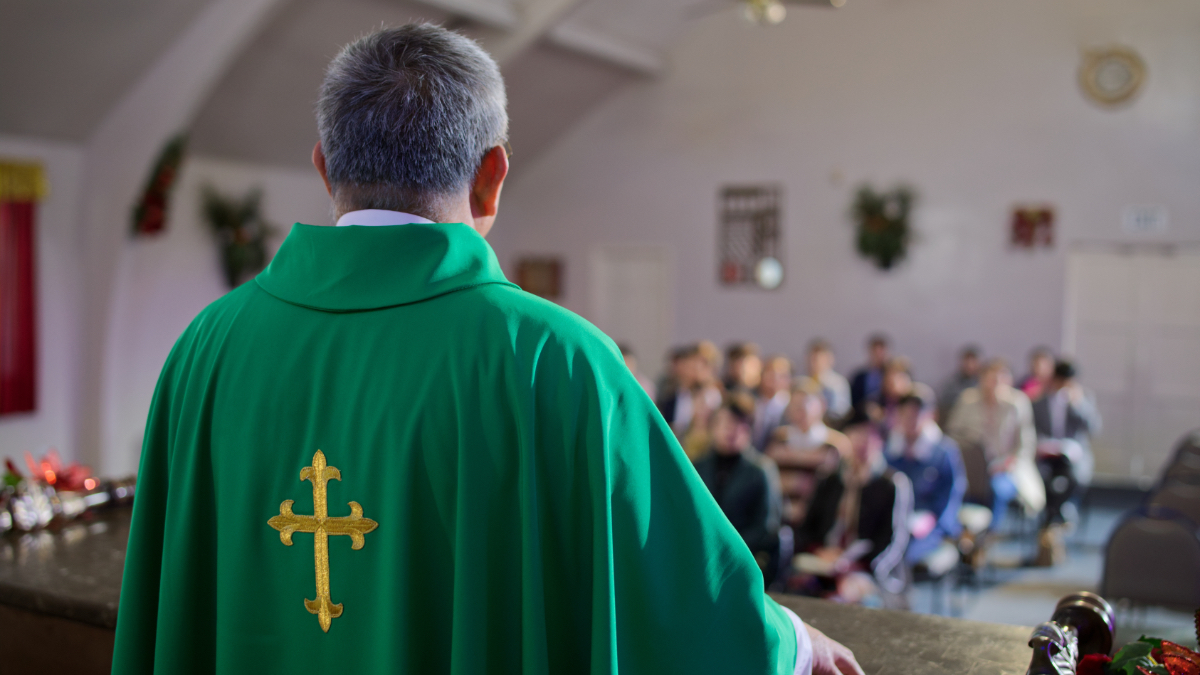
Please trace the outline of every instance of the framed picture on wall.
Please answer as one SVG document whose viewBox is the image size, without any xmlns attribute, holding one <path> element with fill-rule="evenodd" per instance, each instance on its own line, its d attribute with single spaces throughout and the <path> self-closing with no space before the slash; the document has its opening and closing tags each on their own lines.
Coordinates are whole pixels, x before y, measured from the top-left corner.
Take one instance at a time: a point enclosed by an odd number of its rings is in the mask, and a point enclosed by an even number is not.
<svg viewBox="0 0 1200 675">
<path fill-rule="evenodd" d="M 722 286 L 756 288 L 774 291 L 784 280 L 781 213 L 782 189 L 779 185 L 724 186 L 719 193 L 718 254 L 717 280 Z"/>
<path fill-rule="evenodd" d="M 1018 206 L 1013 209 L 1011 222 L 1010 243 L 1014 248 L 1030 250 L 1038 248 L 1052 248 L 1054 244 L 1054 237 L 1055 212 L 1052 206 L 1042 205 L 1035 206 Z"/>
<path fill-rule="evenodd" d="M 558 300 L 562 295 L 562 279 L 564 263 L 560 257 L 537 257 L 532 256 L 519 258 L 517 266 L 516 283 L 524 290 L 540 297 L 552 300 Z"/>
</svg>

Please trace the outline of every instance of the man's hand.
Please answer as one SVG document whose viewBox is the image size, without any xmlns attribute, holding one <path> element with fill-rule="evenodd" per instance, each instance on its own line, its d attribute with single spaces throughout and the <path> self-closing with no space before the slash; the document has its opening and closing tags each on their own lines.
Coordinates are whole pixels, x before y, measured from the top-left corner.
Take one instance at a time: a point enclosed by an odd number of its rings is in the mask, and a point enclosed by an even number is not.
<svg viewBox="0 0 1200 675">
<path fill-rule="evenodd" d="M 864 675 L 863 671 L 857 663 L 852 652 L 842 645 L 826 636 L 811 625 L 805 624 L 811 640 L 813 651 L 813 675 Z"/>
</svg>

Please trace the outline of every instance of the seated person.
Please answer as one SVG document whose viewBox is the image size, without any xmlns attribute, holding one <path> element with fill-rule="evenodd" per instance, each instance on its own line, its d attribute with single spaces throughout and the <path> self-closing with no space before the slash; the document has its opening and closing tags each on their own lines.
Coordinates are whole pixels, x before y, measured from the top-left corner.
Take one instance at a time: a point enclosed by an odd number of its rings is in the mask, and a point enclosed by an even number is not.
<svg viewBox="0 0 1200 675">
<path fill-rule="evenodd" d="M 686 428 L 680 436 L 680 442 L 688 458 L 693 462 L 710 451 L 712 444 L 710 429 L 712 415 L 722 403 L 722 393 L 715 383 L 697 384 L 693 387 L 690 398 L 692 405 L 692 415 Z M 747 405 L 752 404 L 752 399 L 746 396 Z"/>
<path fill-rule="evenodd" d="M 763 364 L 758 346 L 749 342 L 737 342 L 730 345 L 726 351 L 726 368 L 723 383 L 726 391 L 731 392 L 739 391 L 746 392 L 756 391 L 761 379 Z"/>
<path fill-rule="evenodd" d="M 868 338 L 868 362 L 854 373 L 850 381 L 851 399 L 852 407 L 859 412 L 866 412 L 866 402 L 877 395 L 882 385 L 884 367 L 890 359 L 890 342 L 888 337 L 880 332 Z"/>
<path fill-rule="evenodd" d="M 693 392 L 705 384 L 704 374 L 707 363 L 698 345 L 693 344 L 677 348 L 672 352 L 669 377 L 659 389 L 659 398 L 656 404 L 663 417 L 680 438 L 690 426 L 694 411 Z"/>
<path fill-rule="evenodd" d="M 843 434 L 830 428 L 824 423 L 825 405 L 822 389 L 818 383 L 808 377 L 800 379 L 792 389 L 789 403 L 785 414 L 786 424 L 776 428 L 766 453 L 779 467 L 784 497 L 784 521 L 795 526 L 802 521 L 804 509 L 812 495 L 818 477 L 836 470 L 838 455 L 849 453 L 849 442 Z M 835 455 L 828 452 L 830 446 L 838 450 Z"/>
<path fill-rule="evenodd" d="M 1029 373 L 1022 378 L 1017 386 L 1031 401 L 1039 400 L 1044 394 L 1053 376 L 1053 371 L 1056 363 L 1053 351 L 1046 347 L 1037 347 L 1029 354 Z"/>
<path fill-rule="evenodd" d="M 784 413 L 789 401 L 792 376 L 792 363 L 787 357 L 777 355 L 769 358 L 765 361 L 759 385 L 755 398 L 755 407 L 752 431 L 752 443 L 755 448 L 761 451 L 765 449 L 775 429 L 783 423 Z"/>
<path fill-rule="evenodd" d="M 741 536 L 765 572 L 767 585 L 772 582 L 774 566 L 769 565 L 778 551 L 781 503 L 778 472 L 773 462 L 753 449 L 750 442 L 753 410 L 747 396 L 729 396 L 716 410 L 710 419 L 711 450 L 694 463 L 697 472 L 730 522 Z"/>
<path fill-rule="evenodd" d="M 723 356 L 719 348 L 712 342 L 708 340 L 702 340 L 695 345 L 701 358 L 698 373 L 699 383 L 706 385 L 713 384 L 721 386 L 719 377 Z"/>
<path fill-rule="evenodd" d="M 851 409 L 850 386 L 846 378 L 835 371 L 835 356 L 831 345 L 823 339 L 816 339 L 809 345 L 807 361 L 809 377 L 816 381 L 820 388 L 825 401 L 827 418 L 834 421 L 844 419 Z"/>
<path fill-rule="evenodd" d="M 911 566 L 925 561 L 947 538 L 956 538 L 960 532 L 959 512 L 966 489 L 966 475 L 957 445 L 943 433 L 934 419 L 933 403 L 914 394 L 900 399 L 896 427 L 888 439 L 885 453 L 890 467 L 905 474 L 911 480 L 914 496 L 914 513 L 909 525 L 911 536 L 905 559 Z"/>
<path fill-rule="evenodd" d="M 883 369 L 882 384 L 878 392 L 867 400 L 865 409 L 869 417 L 879 426 L 881 436 L 886 438 L 895 423 L 896 409 L 899 401 L 902 397 L 914 393 L 915 385 L 911 375 L 910 362 L 906 357 L 898 356 L 888 360 Z"/>
<path fill-rule="evenodd" d="M 1075 493 L 1079 485 L 1090 482 L 1094 462 L 1090 447 L 1090 437 L 1099 431 L 1101 421 L 1092 395 L 1077 384 L 1075 367 L 1068 360 L 1055 363 L 1053 374 L 1045 390 L 1045 395 L 1033 404 L 1034 425 L 1037 433 L 1037 464 L 1045 485 L 1046 504 L 1039 541 L 1038 563 L 1044 565 L 1053 564 L 1065 557 L 1065 546 L 1062 540 L 1061 528 L 1065 523 L 1063 508 Z"/>
<path fill-rule="evenodd" d="M 796 550 L 800 552 L 793 565 L 800 574 L 788 582 L 789 589 L 810 595 L 878 606 L 903 607 L 908 575 L 903 558 L 909 539 L 907 524 L 912 512 L 912 486 L 906 475 L 890 468 L 884 457 L 882 440 L 875 425 L 865 415 L 855 414 L 844 427 L 851 451 L 842 458 L 840 469 L 820 482 L 804 522 L 796 533 Z"/>
<path fill-rule="evenodd" d="M 983 505 L 992 508 L 991 529 L 997 531 L 1011 502 L 1016 500 L 1030 515 L 1040 513 L 1046 502 L 1044 486 L 1035 463 L 1036 439 L 1030 402 L 1024 394 L 1011 386 L 1011 375 L 1004 361 L 994 358 L 983 367 L 978 386 L 963 391 L 946 425 L 946 432 L 964 452 L 977 447 L 987 465 L 993 503 Z"/>
<path fill-rule="evenodd" d="M 938 394 L 938 419 L 944 424 L 962 392 L 977 385 L 979 372 L 981 365 L 981 357 L 979 348 L 973 345 L 968 345 L 960 352 L 958 369 L 943 385 Z"/>
</svg>

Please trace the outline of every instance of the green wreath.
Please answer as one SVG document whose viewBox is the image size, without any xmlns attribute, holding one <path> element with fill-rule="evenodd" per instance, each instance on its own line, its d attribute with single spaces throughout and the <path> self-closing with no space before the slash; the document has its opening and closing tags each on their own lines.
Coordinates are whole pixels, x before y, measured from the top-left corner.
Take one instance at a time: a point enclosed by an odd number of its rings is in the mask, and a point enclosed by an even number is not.
<svg viewBox="0 0 1200 675">
<path fill-rule="evenodd" d="M 202 194 L 202 210 L 210 228 L 216 237 L 220 249 L 222 269 L 228 286 L 233 288 L 248 280 L 264 268 L 267 263 L 266 240 L 277 228 L 266 221 L 261 213 L 262 192 L 256 188 L 241 198 L 222 195 L 210 186 L 204 186 Z"/>
<path fill-rule="evenodd" d="M 912 235 L 909 219 L 911 209 L 915 201 L 914 191 L 906 186 L 899 186 L 888 192 L 877 193 L 869 186 L 865 185 L 859 188 L 852 207 L 852 215 L 856 223 L 856 248 L 862 256 L 873 260 L 880 269 L 888 270 L 905 258 Z"/>
<path fill-rule="evenodd" d="M 165 228 L 171 196 L 186 152 L 187 136 L 180 134 L 170 139 L 156 159 L 141 195 L 132 208 L 132 235 L 137 236 L 147 236 L 162 232 Z"/>
</svg>

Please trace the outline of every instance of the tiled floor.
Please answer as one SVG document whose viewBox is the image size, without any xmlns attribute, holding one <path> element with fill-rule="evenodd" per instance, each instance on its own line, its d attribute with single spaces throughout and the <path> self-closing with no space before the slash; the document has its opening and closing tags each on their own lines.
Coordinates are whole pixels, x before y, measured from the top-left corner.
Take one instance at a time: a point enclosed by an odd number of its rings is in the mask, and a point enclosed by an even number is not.
<svg viewBox="0 0 1200 675">
<path fill-rule="evenodd" d="M 947 613 L 966 619 L 1027 626 L 1033 626 L 1049 619 L 1059 597 L 1082 590 L 1095 591 L 1102 574 L 1104 547 L 1110 533 L 1125 512 L 1137 506 L 1140 497 L 1136 493 L 1104 493 L 1090 509 L 1085 524 L 1069 537 L 1069 561 L 1054 568 L 1019 567 L 1019 561 L 1032 553 L 1031 544 L 1010 538 L 997 544 L 992 551 L 996 566 L 985 573 L 977 589 L 961 589 L 942 596 L 941 603 L 930 584 L 917 584 L 911 596 L 913 611 Z M 1196 648 L 1196 635 L 1192 615 L 1158 608 L 1135 608 L 1118 607 L 1117 628 L 1117 644 L 1123 644 L 1145 634 L 1163 638 Z"/>
</svg>

